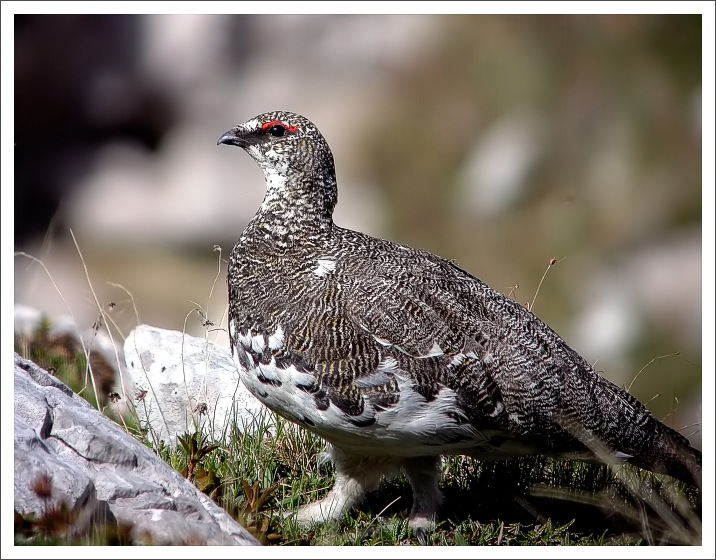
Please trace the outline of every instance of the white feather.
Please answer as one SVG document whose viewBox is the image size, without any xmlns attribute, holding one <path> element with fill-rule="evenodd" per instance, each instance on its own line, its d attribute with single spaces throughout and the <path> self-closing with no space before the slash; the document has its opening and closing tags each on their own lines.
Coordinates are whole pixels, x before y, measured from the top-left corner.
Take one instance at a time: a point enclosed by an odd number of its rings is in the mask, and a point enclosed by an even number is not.
<svg viewBox="0 0 716 560">
<path fill-rule="evenodd" d="M 284 342 L 284 332 L 281 326 L 279 325 L 275 333 L 268 338 L 268 344 L 270 349 L 275 351 L 282 347 Z"/>
<path fill-rule="evenodd" d="M 453 358 L 448 367 L 453 368 L 459 367 L 465 360 L 466 359 L 466 355 L 462 353 L 457 353 Z"/>
<path fill-rule="evenodd" d="M 252 337 L 251 340 L 251 347 L 253 351 L 259 354 L 263 352 L 265 348 L 265 344 L 264 335 L 260 334 Z"/>
<path fill-rule="evenodd" d="M 238 332 L 237 339 L 240 345 L 246 350 L 250 350 L 252 346 L 251 338 L 248 330 L 246 333 Z"/>
<path fill-rule="evenodd" d="M 335 270 L 336 264 L 335 260 L 331 259 L 323 258 L 319 258 L 317 261 L 317 266 L 313 272 L 316 276 L 321 277 L 325 276 L 331 273 Z"/>
<path fill-rule="evenodd" d="M 427 354 L 420 357 L 436 357 L 444 355 L 444 352 L 436 340 L 433 344 L 433 345 Z"/>
<path fill-rule="evenodd" d="M 377 370 L 368 375 L 354 379 L 353 385 L 359 388 L 364 388 L 377 387 L 385 385 L 390 381 L 391 377 L 386 371 Z"/>
<path fill-rule="evenodd" d="M 386 339 L 380 337 L 374 334 L 372 334 L 372 336 L 377 342 L 383 346 L 391 346 L 391 342 Z M 368 330 L 364 327 L 363 326 L 364 330 Z"/>
</svg>

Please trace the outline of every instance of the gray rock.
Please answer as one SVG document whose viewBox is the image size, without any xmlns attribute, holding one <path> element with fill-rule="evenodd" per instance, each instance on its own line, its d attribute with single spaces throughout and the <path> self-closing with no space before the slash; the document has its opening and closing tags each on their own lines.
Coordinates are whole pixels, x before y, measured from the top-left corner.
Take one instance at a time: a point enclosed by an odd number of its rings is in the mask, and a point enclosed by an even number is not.
<svg viewBox="0 0 716 560">
<path fill-rule="evenodd" d="M 163 440 L 172 447 L 176 445 L 176 436 L 201 430 L 212 439 L 224 441 L 231 432 L 230 427 L 234 425 L 245 432 L 252 432 L 269 419 L 267 410 L 243 385 L 228 347 L 214 345 L 206 339 L 192 336 L 178 331 L 162 329 L 146 325 L 139 325 L 126 338 L 124 349 L 126 367 L 125 390 L 142 425 L 150 428 L 150 436 L 157 441 Z"/>
<path fill-rule="evenodd" d="M 48 506 L 32 487 L 47 474 L 51 481 L 51 504 L 58 504 L 64 501 L 72 510 L 80 512 L 75 528 L 77 532 L 98 520 L 130 526 L 132 539 L 141 543 L 147 535 L 152 544 L 256 545 L 260 544 L 222 509 L 147 448 L 59 381 L 33 363 L 15 354 L 14 391 L 14 509 L 22 515 L 42 516 Z"/>
</svg>

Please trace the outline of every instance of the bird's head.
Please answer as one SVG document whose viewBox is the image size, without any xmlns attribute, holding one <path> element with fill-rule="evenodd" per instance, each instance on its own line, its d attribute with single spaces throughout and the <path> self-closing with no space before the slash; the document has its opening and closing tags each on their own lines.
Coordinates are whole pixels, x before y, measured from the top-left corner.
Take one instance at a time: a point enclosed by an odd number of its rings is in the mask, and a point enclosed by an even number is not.
<svg viewBox="0 0 716 560">
<path fill-rule="evenodd" d="M 217 144 L 226 144 L 242 147 L 261 167 L 266 174 L 280 173 L 304 172 L 333 166 L 333 158 L 327 143 L 315 125 L 306 118 L 298 114 L 284 111 L 275 111 L 262 114 L 235 126 L 218 138 Z"/>
</svg>

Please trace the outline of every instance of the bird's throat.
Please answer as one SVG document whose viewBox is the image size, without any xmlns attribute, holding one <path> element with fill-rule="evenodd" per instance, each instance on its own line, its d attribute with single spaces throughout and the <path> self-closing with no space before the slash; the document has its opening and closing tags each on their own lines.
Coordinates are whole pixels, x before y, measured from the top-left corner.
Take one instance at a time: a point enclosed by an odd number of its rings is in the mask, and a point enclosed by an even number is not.
<svg viewBox="0 0 716 560">
<path fill-rule="evenodd" d="M 334 174 L 327 174 L 317 177 L 309 177 L 305 175 L 280 173 L 272 170 L 265 170 L 266 194 L 258 211 L 247 228 L 247 232 L 265 239 L 271 238 L 279 245 L 293 245 L 300 239 L 329 233 L 333 226 L 332 214 L 336 203 L 336 183 Z"/>
</svg>

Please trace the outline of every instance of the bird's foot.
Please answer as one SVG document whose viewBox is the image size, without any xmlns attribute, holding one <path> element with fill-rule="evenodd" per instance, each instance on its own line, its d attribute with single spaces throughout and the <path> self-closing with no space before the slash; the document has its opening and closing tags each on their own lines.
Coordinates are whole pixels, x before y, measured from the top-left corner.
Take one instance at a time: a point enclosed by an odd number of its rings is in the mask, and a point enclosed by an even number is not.
<svg viewBox="0 0 716 560">
<path fill-rule="evenodd" d="M 409 522 L 409 526 L 421 545 L 426 545 L 426 535 L 434 530 L 436 525 L 435 520 L 435 516 L 427 516 L 419 515 L 410 518 Z"/>
<path fill-rule="evenodd" d="M 296 513 L 296 522 L 302 526 L 309 526 L 313 524 L 326 522 L 339 519 L 343 512 L 343 510 L 335 500 L 321 499 L 300 507 Z"/>
</svg>

